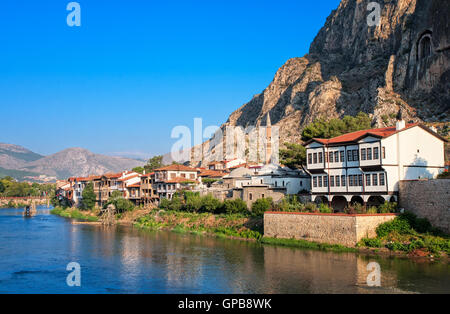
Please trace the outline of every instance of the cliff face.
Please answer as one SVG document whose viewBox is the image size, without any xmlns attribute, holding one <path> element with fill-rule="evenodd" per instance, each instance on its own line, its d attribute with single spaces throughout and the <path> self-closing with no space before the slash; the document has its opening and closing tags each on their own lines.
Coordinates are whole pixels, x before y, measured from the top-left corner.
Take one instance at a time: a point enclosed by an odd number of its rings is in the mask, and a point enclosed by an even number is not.
<svg viewBox="0 0 450 314">
<path fill-rule="evenodd" d="M 266 115 L 269 111 L 273 124 L 280 127 L 281 141 L 299 141 L 302 128 L 318 117 L 341 117 L 347 114 L 354 115 L 361 111 L 369 113 L 377 126 L 391 125 L 399 108 L 403 108 L 408 120 L 417 121 L 448 121 L 450 117 L 450 72 L 449 64 L 450 54 L 450 33 L 448 25 L 450 6 L 450 1 L 434 0 L 378 0 L 381 6 L 381 20 L 379 26 L 369 26 L 366 19 L 371 12 L 367 10 L 368 3 L 374 0 L 342 0 L 338 8 L 333 11 L 311 45 L 309 54 L 301 58 L 290 59 L 278 70 L 273 81 L 265 90 L 239 109 L 233 112 L 224 126 L 231 125 L 245 126 L 265 124 Z"/>
</svg>

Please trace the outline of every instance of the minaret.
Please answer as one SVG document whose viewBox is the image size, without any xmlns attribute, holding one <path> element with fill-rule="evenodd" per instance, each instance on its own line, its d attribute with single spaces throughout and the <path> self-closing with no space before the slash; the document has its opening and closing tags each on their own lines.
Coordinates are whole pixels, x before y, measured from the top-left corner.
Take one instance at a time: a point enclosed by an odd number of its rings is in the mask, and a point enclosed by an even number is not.
<svg viewBox="0 0 450 314">
<path fill-rule="evenodd" d="M 272 138 L 271 121 L 270 116 L 270 112 L 267 113 L 266 130 L 266 154 L 265 163 L 268 164 L 271 162 L 272 152 L 272 142 L 271 144 Z"/>
</svg>

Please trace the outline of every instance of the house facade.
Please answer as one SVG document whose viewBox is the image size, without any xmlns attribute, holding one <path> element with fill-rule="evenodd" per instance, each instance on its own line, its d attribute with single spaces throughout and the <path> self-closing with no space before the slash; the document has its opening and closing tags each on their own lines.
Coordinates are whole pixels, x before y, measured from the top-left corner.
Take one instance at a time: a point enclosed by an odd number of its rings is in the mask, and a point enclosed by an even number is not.
<svg viewBox="0 0 450 314">
<path fill-rule="evenodd" d="M 173 195 L 180 189 L 184 186 L 188 186 L 191 184 L 198 184 L 198 174 L 197 169 L 190 167 L 182 165 L 171 165 L 154 170 L 154 180 L 153 187 L 156 191 L 155 193 L 159 199 L 165 198 L 172 199 Z"/>
<path fill-rule="evenodd" d="M 446 140 L 432 130 L 421 124 L 407 124 L 402 120 L 398 120 L 396 126 L 392 127 L 359 131 L 328 139 L 313 139 L 305 144 L 307 151 L 307 169 L 312 178 L 311 192 L 313 201 L 330 203 L 334 208 L 342 209 L 349 204 L 356 202 L 370 206 L 377 205 L 386 201 L 398 201 L 399 180 L 409 180 L 434 178 L 438 173 L 444 171 L 444 144 Z"/>
</svg>

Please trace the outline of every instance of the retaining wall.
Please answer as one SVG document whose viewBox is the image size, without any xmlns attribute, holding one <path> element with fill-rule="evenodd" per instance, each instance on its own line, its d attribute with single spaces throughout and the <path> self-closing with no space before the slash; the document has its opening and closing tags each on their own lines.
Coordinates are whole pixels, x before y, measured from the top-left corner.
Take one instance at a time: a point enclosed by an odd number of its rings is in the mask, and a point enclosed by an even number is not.
<svg viewBox="0 0 450 314">
<path fill-rule="evenodd" d="M 376 237 L 376 228 L 381 224 L 392 220 L 397 216 L 393 214 L 362 215 L 332 214 L 296 213 L 268 212 L 264 214 L 264 236 L 273 238 L 300 239 L 322 243 L 339 244 L 347 246 L 354 246 L 363 238 L 369 237 L 370 238 Z"/>
<path fill-rule="evenodd" d="M 450 179 L 439 179 L 437 180 L 422 180 L 400 181 L 399 186 L 399 206 L 414 213 L 419 217 L 428 219 L 432 225 L 450 234 Z"/>
</svg>

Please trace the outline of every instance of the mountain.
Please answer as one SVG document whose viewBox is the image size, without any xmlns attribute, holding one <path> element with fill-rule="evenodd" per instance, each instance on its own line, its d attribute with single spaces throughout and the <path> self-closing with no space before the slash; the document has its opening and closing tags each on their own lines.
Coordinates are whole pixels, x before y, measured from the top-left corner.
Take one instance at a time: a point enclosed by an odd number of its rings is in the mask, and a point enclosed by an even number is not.
<svg viewBox="0 0 450 314">
<path fill-rule="evenodd" d="M 107 156 L 93 153 L 85 149 L 79 148 L 70 148 L 49 156 L 43 156 L 35 153 L 21 146 L 9 144 L 0 143 L 0 177 L 7 176 L 11 176 L 22 181 L 26 177 L 35 177 L 41 175 L 45 175 L 49 177 L 56 177 L 59 179 L 65 179 L 72 176 L 87 176 L 91 174 L 100 174 L 114 172 L 119 172 L 125 170 L 130 170 L 135 167 L 145 165 L 144 161 L 127 158 Z"/>
<path fill-rule="evenodd" d="M 51 176 L 55 176 L 62 179 L 74 176 L 87 176 L 92 174 L 96 175 L 113 172 L 119 172 L 125 170 L 130 170 L 135 167 L 144 165 L 144 162 L 128 158 L 105 156 L 106 155 L 95 154 L 85 149 L 79 148 L 70 148 L 57 153 L 28 163 L 21 169 Z"/>
<path fill-rule="evenodd" d="M 320 117 L 330 118 L 354 115 L 361 111 L 368 113 L 373 120 L 373 124 L 380 127 L 392 125 L 399 108 L 403 108 L 404 114 L 409 121 L 450 121 L 450 70 L 449 66 L 450 54 L 450 33 L 448 23 L 450 12 L 450 1 L 434 0 L 395 0 L 377 1 L 381 6 L 381 18 L 378 26 L 369 26 L 367 21 L 369 13 L 368 4 L 374 0 L 342 0 L 338 8 L 332 12 L 310 46 L 310 52 L 303 57 L 290 59 L 279 69 L 270 85 L 260 94 L 231 114 L 222 129 L 228 126 L 244 126 L 265 125 L 267 113 L 270 113 L 272 124 L 280 128 L 280 143 L 301 141 L 301 132 L 306 125 Z M 207 150 L 210 140 L 204 144 L 203 151 Z"/>
<path fill-rule="evenodd" d="M 10 144 L 0 143 L 0 167 L 7 169 L 18 169 L 24 166 L 29 162 L 35 161 L 43 157 L 43 156 L 35 153 L 21 146 Z"/>
</svg>

